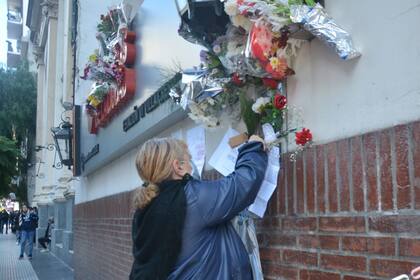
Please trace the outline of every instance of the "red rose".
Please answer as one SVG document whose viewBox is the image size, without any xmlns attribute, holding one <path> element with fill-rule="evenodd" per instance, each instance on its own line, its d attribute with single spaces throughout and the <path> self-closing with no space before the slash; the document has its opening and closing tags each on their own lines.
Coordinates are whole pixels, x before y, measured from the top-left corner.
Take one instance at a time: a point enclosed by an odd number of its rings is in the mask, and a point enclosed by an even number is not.
<svg viewBox="0 0 420 280">
<path fill-rule="evenodd" d="M 287 100 L 285 96 L 284 95 L 276 94 L 273 99 L 273 103 L 274 107 L 280 110 L 284 109 L 285 108 L 287 104 Z"/>
<path fill-rule="evenodd" d="M 312 135 L 309 129 L 303 128 L 302 131 L 298 132 L 295 133 L 296 137 L 296 141 L 295 139 L 297 145 L 301 145 L 303 146 L 307 143 L 311 141 L 312 141 Z"/>
<path fill-rule="evenodd" d="M 262 78 L 262 81 L 264 85 L 265 86 L 272 89 L 276 89 L 278 85 L 279 82 L 277 80 L 270 78 Z"/>
<path fill-rule="evenodd" d="M 234 84 L 238 86 L 240 86 L 244 85 L 244 79 L 240 77 L 237 73 L 235 73 L 233 74 L 231 79 Z"/>
</svg>

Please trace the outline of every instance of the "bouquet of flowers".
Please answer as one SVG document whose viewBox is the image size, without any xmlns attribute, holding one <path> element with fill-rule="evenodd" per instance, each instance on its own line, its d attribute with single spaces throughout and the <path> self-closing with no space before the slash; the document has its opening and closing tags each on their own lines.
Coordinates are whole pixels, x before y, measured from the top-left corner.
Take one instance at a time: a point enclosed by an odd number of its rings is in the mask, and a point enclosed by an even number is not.
<svg viewBox="0 0 420 280">
<path fill-rule="evenodd" d="M 97 112 L 96 111 L 101 103 L 102 103 L 106 96 L 109 92 L 111 85 L 111 84 L 105 82 L 103 83 L 95 82 L 92 86 L 92 88 L 88 95 L 87 99 L 86 100 L 86 106 L 88 114 L 93 115 Z"/>
<path fill-rule="evenodd" d="M 83 73 L 82 79 L 87 80 L 91 80 L 101 82 L 115 83 L 120 86 L 124 78 L 124 68 L 119 62 L 114 60 L 110 57 L 103 57 L 99 55 L 99 51 L 96 49 L 95 53 L 90 56 L 88 62 L 85 67 Z"/>
<path fill-rule="evenodd" d="M 100 22 L 97 26 L 97 31 L 105 35 L 105 39 L 108 43 L 109 42 L 117 36 L 117 34 L 119 26 L 120 19 L 119 18 L 121 13 L 120 9 L 114 8 L 115 9 L 110 9 L 108 13 L 104 15 L 103 13 L 100 17 Z"/>
</svg>

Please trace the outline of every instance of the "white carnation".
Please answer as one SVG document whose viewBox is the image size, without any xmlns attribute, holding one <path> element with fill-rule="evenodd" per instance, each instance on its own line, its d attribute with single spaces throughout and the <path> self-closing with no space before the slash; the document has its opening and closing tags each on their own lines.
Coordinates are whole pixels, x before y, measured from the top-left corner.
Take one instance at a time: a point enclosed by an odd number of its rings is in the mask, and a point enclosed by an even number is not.
<svg viewBox="0 0 420 280">
<path fill-rule="evenodd" d="M 252 106 L 252 110 L 256 113 L 261 114 L 262 107 L 269 103 L 271 102 L 271 98 L 267 97 L 259 97 Z"/>
<path fill-rule="evenodd" d="M 235 16 L 239 13 L 238 6 L 236 2 L 236 0 L 229 0 L 225 3 L 225 7 L 224 7 L 226 14 L 228 14 L 230 16 Z"/>
<path fill-rule="evenodd" d="M 213 45 L 213 50 L 215 54 L 219 54 L 221 52 L 221 48 L 220 45 L 215 45 L 214 47 Z"/>
<path fill-rule="evenodd" d="M 227 55 L 225 56 L 229 57 L 241 54 L 243 50 L 243 46 L 238 44 L 236 41 L 229 41 L 227 45 Z"/>
<path fill-rule="evenodd" d="M 238 15 L 231 17 L 231 21 L 233 25 L 237 27 L 241 27 L 247 31 L 249 32 L 252 26 L 252 22 L 249 19 L 242 15 Z"/>
</svg>

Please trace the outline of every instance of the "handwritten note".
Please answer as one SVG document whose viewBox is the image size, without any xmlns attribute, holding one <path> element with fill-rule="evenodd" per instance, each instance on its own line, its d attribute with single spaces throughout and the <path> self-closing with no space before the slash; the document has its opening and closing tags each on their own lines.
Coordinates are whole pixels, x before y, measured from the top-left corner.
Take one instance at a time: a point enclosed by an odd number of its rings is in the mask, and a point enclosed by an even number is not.
<svg viewBox="0 0 420 280">
<path fill-rule="evenodd" d="M 278 147 L 274 147 L 269 151 L 268 158 L 268 164 L 265 175 L 264 180 L 261 186 L 254 203 L 249 206 L 248 210 L 258 216 L 262 218 L 266 210 L 268 202 L 275 190 L 277 186 L 277 179 L 280 168 L 280 163 L 279 158 L 280 154 L 280 150 Z M 275 135 L 274 130 L 270 124 L 264 124 L 263 127 L 264 138 L 267 143 L 275 140 Z"/>
<path fill-rule="evenodd" d="M 190 153 L 192 157 L 193 162 L 197 168 L 197 170 L 201 177 L 202 172 L 205 162 L 205 155 L 206 151 L 205 142 L 205 131 L 204 127 L 200 126 L 198 126 L 188 130 L 186 134 L 188 148 Z"/>
<path fill-rule="evenodd" d="M 230 127 L 225 134 L 222 140 L 208 162 L 210 166 L 211 166 L 224 176 L 228 175 L 234 171 L 236 162 L 238 155 L 238 148 L 232 149 L 229 144 L 229 139 L 240 134 L 240 133 Z"/>
</svg>

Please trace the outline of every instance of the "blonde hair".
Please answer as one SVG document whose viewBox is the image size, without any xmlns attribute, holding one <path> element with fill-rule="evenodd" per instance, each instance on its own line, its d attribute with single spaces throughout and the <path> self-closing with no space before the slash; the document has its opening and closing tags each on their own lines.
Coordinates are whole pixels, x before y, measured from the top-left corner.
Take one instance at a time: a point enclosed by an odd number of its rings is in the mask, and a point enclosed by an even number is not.
<svg viewBox="0 0 420 280">
<path fill-rule="evenodd" d="M 184 141 L 170 138 L 154 138 L 145 142 L 138 153 L 136 159 L 136 166 L 139 175 L 145 184 L 137 189 L 135 193 L 133 203 L 135 209 L 146 207 L 159 193 L 159 189 L 158 184 L 165 180 L 170 179 L 173 174 L 172 162 L 177 159 L 182 160 L 184 155 L 188 152 L 188 147 Z"/>
</svg>

